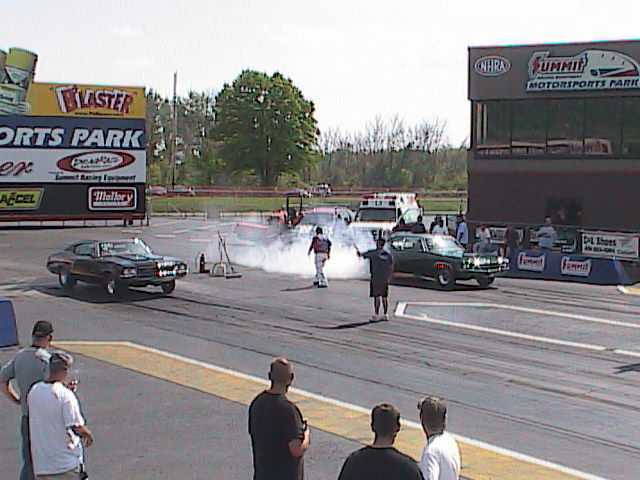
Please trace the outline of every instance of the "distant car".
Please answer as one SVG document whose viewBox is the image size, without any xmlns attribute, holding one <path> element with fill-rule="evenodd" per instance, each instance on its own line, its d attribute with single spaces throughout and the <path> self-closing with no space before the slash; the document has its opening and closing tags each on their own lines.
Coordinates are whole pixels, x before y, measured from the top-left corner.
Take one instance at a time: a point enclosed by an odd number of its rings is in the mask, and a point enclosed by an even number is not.
<svg viewBox="0 0 640 480">
<path fill-rule="evenodd" d="M 146 191 L 147 195 L 151 195 L 162 196 L 167 195 L 168 191 L 167 190 L 164 186 L 155 186 L 151 187 L 148 187 Z"/>
<path fill-rule="evenodd" d="M 194 190 L 192 187 L 188 187 L 181 185 L 175 185 L 172 189 L 168 190 L 168 193 L 175 195 L 182 196 L 194 196 L 196 195 Z"/>
<path fill-rule="evenodd" d="M 169 294 L 175 289 L 176 279 L 184 277 L 188 272 L 187 263 L 177 258 L 154 254 L 142 240 L 137 238 L 102 241 L 90 240 L 74 242 L 64 250 L 48 257 L 47 264 L 48 271 L 58 275 L 61 286 L 69 289 L 74 287 L 78 281 L 102 285 L 109 296 L 115 296 L 129 287 L 160 286 L 164 294 Z"/>
<path fill-rule="evenodd" d="M 465 253 L 464 248 L 458 244 L 453 237 L 446 235 L 415 234 L 408 232 L 398 232 L 390 236 L 389 241 L 390 249 L 394 259 L 394 271 L 413 274 L 418 276 L 434 278 L 441 287 L 448 289 L 452 288 L 457 280 L 476 280 L 481 288 L 487 288 L 492 284 L 496 276 L 509 269 L 509 260 L 497 255 Z"/>
<path fill-rule="evenodd" d="M 319 184 L 311 188 L 311 193 L 314 195 L 324 197 L 331 196 L 332 192 L 330 185 L 326 184 Z"/>
</svg>

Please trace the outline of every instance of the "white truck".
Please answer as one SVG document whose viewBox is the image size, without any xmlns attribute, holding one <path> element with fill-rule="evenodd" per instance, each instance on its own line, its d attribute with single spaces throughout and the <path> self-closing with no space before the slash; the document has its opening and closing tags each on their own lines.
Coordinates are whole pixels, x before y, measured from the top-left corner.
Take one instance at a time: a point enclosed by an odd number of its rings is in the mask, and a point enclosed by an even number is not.
<svg viewBox="0 0 640 480">
<path fill-rule="evenodd" d="M 398 193 L 386 192 L 368 194 L 363 197 L 361 201 L 354 219 L 349 226 L 352 238 L 357 246 L 370 246 L 378 237 L 387 238 L 391 231 L 402 219 L 406 224 L 415 223 L 422 212 L 415 193 Z"/>
</svg>

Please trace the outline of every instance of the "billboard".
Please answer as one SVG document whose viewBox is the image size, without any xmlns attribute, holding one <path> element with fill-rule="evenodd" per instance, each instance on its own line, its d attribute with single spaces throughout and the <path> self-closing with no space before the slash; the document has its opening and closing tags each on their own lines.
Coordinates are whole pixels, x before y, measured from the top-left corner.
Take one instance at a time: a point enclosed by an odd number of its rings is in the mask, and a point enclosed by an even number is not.
<svg viewBox="0 0 640 480">
<path fill-rule="evenodd" d="M 39 83 L 33 81 L 38 58 L 36 53 L 13 47 L 6 52 L 0 51 L 0 220 L 31 217 L 42 220 L 52 217 L 60 219 L 66 216 L 72 219 L 117 217 L 119 211 L 128 218 L 145 216 L 144 191 L 146 172 L 145 91 L 142 87 L 95 85 L 64 83 Z"/>
</svg>

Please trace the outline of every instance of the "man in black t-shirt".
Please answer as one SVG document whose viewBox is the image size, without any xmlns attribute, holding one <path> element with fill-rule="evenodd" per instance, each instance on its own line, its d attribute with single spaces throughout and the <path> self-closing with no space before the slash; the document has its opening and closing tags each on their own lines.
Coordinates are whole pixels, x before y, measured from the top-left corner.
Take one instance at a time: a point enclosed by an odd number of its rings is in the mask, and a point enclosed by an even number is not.
<svg viewBox="0 0 640 480">
<path fill-rule="evenodd" d="M 270 365 L 269 377 L 271 381 L 271 388 L 264 391 L 254 398 L 249 409 L 249 432 L 252 442 L 254 469 L 253 480 L 304 480 L 303 456 L 309 445 L 310 439 L 310 433 L 299 409 L 291 402 L 285 396 L 294 378 L 292 367 L 285 358 L 276 358 Z"/>
<path fill-rule="evenodd" d="M 391 404 L 380 404 L 372 410 L 371 428 L 374 433 L 374 441 L 371 446 L 367 446 L 350 454 L 342 468 L 338 480 L 425 480 L 416 462 L 410 457 L 400 452 L 393 447 L 396 435 L 400 429 L 400 414 Z"/>
</svg>

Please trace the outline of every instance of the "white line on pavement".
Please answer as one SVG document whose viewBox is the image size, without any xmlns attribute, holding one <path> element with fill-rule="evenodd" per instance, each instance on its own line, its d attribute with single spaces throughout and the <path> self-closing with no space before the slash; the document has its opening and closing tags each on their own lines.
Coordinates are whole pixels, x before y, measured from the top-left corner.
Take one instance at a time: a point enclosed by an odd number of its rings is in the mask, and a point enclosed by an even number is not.
<svg viewBox="0 0 640 480">
<path fill-rule="evenodd" d="M 570 341 L 521 333 L 517 332 L 450 321 L 433 318 L 426 315 L 413 315 L 405 313 L 407 305 L 412 304 L 428 304 L 432 305 L 439 302 L 398 302 L 395 315 L 401 318 L 406 318 L 419 321 L 475 331 L 539 342 L 544 343 L 571 347 L 593 351 L 610 351 L 615 354 L 627 356 L 640 357 L 640 352 L 637 352 L 603 346 Z M 482 305 L 483 306 L 493 306 L 493 304 L 475 304 L 474 306 Z M 470 306 L 470 304 L 465 304 L 465 306 Z"/>
<path fill-rule="evenodd" d="M 181 219 L 179 220 L 175 220 L 159 223 L 155 223 L 151 225 L 154 228 L 160 227 L 164 227 L 176 224 L 181 223 L 184 221 Z"/>
<path fill-rule="evenodd" d="M 170 232 L 173 234 L 179 234 L 186 233 L 192 231 L 189 229 L 180 229 Z"/>
<path fill-rule="evenodd" d="M 153 235 L 157 238 L 164 238 L 169 239 L 176 238 L 176 235 L 174 234 L 165 234 L 160 233 Z"/>
<path fill-rule="evenodd" d="M 568 467 L 510 450 L 461 435 L 451 433 L 458 440 L 486 450 L 504 455 L 571 475 L 584 480 L 607 480 L 606 478 L 597 476 Z M 85 345 L 123 345 L 157 354 L 216 371 L 268 386 L 269 382 L 262 378 L 232 370 L 154 348 L 126 341 L 103 342 L 81 341 L 59 341 L 59 343 Z M 293 387 L 288 391 L 310 398 L 362 413 L 370 414 L 371 409 Z M 401 423 L 416 429 L 422 429 L 422 425 L 417 422 L 401 419 Z"/>
<path fill-rule="evenodd" d="M 193 243 L 211 243 L 212 241 L 212 239 L 208 238 L 197 238 L 193 237 L 195 238 L 189 238 L 189 241 Z"/>
<path fill-rule="evenodd" d="M 640 323 L 623 322 L 619 321 L 583 315 L 560 312 L 550 311 L 539 309 L 500 304 L 473 302 L 404 302 L 413 305 L 418 305 L 444 307 L 461 307 L 484 308 L 494 308 L 535 314 L 540 315 L 553 316 L 596 323 L 599 323 L 616 326 L 632 328 L 640 328 Z"/>
</svg>

